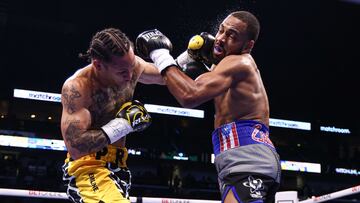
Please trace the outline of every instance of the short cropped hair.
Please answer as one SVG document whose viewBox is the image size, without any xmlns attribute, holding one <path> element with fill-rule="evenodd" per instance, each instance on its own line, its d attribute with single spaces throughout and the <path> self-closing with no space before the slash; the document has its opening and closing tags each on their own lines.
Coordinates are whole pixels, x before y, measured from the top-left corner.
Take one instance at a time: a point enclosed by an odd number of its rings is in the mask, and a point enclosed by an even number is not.
<svg viewBox="0 0 360 203">
<path fill-rule="evenodd" d="M 255 42 L 258 38 L 258 37 L 260 30 L 260 24 L 258 20 L 252 13 L 245 11 L 237 11 L 230 14 L 230 15 L 242 21 L 247 24 L 247 35 L 249 39 L 250 40 L 254 40 Z"/>
<path fill-rule="evenodd" d="M 112 28 L 108 28 L 103 30 L 96 33 L 91 40 L 89 48 L 85 54 L 79 54 L 79 57 L 86 59 L 89 61 L 92 59 L 99 59 L 104 61 L 109 62 L 112 55 L 120 56 L 124 56 L 129 50 L 132 45 L 132 43 L 128 38 L 125 33 L 118 29 Z"/>
</svg>

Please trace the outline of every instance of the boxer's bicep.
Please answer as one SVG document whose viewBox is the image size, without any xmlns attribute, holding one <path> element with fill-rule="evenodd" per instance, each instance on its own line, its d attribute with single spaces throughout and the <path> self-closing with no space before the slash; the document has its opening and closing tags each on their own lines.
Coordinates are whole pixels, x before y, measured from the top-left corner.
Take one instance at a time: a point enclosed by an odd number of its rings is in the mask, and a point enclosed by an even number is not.
<svg viewBox="0 0 360 203">
<path fill-rule="evenodd" d="M 91 115 L 87 108 L 85 108 L 85 100 L 84 95 L 78 85 L 72 82 L 64 84 L 62 91 L 62 105 L 63 107 L 61 121 L 61 129 L 62 135 L 68 150 L 72 157 L 76 157 L 77 154 L 82 154 L 82 151 L 89 151 L 87 150 L 83 150 L 81 146 L 84 142 L 84 133 L 90 128 L 91 124 Z"/>
<path fill-rule="evenodd" d="M 66 113 L 68 112 L 63 112 L 62 118 L 61 121 L 61 129 L 64 140 L 67 144 L 71 144 L 66 147 L 77 148 L 78 144 L 81 140 L 81 135 L 85 132 L 90 128 L 91 119 L 89 111 L 85 109 L 81 109 L 71 114 Z"/>
<path fill-rule="evenodd" d="M 231 78 L 227 78 L 226 74 L 218 74 L 211 72 L 205 73 L 201 75 L 194 81 L 189 77 L 179 70 L 172 67 L 165 71 L 165 80 L 168 88 L 170 92 L 174 95 L 177 100 L 183 107 L 192 108 L 212 99 L 216 96 L 220 94 L 230 87 L 231 82 Z"/>
<path fill-rule="evenodd" d="M 223 93 L 228 89 L 229 89 L 232 83 L 232 78 L 230 75 L 223 73 L 208 72 L 199 76 L 195 81 L 197 89 L 197 94 L 202 103 L 206 101 L 210 100 Z"/>
<path fill-rule="evenodd" d="M 213 98 L 219 95 L 224 93 L 231 88 L 233 84 L 239 82 L 239 80 L 244 79 L 249 74 L 251 66 L 244 64 L 243 60 L 240 60 L 238 56 L 229 56 L 221 61 L 216 67 L 215 69 L 210 72 L 201 75 L 195 80 L 198 88 L 200 92 L 204 92 L 207 93 L 206 97 Z"/>
</svg>

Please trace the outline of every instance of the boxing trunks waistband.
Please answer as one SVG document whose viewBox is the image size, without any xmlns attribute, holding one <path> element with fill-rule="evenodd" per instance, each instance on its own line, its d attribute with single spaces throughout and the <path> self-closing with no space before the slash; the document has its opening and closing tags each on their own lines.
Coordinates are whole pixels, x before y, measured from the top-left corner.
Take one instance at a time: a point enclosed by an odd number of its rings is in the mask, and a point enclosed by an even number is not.
<svg viewBox="0 0 360 203">
<path fill-rule="evenodd" d="M 98 152 L 87 155 L 86 155 L 76 160 L 72 159 L 69 153 L 67 153 L 67 157 L 65 161 L 65 163 L 69 162 L 73 162 L 73 164 L 79 163 L 80 166 L 81 164 L 80 163 L 90 163 L 93 161 L 102 161 L 106 163 L 112 163 L 116 164 L 120 167 L 127 167 L 126 162 L 128 155 L 127 148 L 125 147 L 118 147 L 111 145 L 109 145 Z"/>
<path fill-rule="evenodd" d="M 275 151 L 276 151 L 274 146 L 269 137 L 269 129 L 262 123 L 257 121 L 251 120 L 239 120 L 233 122 L 222 125 L 213 131 L 212 136 L 213 149 L 215 156 L 227 150 L 243 146 L 254 144 L 262 144 L 267 146 Z"/>
</svg>

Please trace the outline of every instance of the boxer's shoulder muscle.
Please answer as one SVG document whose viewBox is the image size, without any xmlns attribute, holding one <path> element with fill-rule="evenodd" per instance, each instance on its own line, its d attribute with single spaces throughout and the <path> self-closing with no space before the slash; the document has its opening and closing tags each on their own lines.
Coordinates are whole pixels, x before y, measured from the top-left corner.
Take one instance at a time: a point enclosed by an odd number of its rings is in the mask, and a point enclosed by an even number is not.
<svg viewBox="0 0 360 203">
<path fill-rule="evenodd" d="M 213 69 L 218 72 L 219 71 L 227 72 L 231 75 L 234 74 L 247 72 L 252 70 L 256 66 L 255 62 L 251 56 L 252 55 L 246 54 L 242 54 L 240 55 L 231 55 L 227 56 L 223 59 L 222 59 L 218 65 L 212 67 L 212 69 Z"/>
<path fill-rule="evenodd" d="M 63 85 L 61 93 L 61 99 L 63 106 L 68 114 L 72 114 L 82 108 L 85 108 L 90 104 L 89 99 L 89 94 L 87 94 L 86 87 L 86 81 L 80 79 L 76 77 L 69 77 L 71 78 L 67 79 Z"/>
</svg>

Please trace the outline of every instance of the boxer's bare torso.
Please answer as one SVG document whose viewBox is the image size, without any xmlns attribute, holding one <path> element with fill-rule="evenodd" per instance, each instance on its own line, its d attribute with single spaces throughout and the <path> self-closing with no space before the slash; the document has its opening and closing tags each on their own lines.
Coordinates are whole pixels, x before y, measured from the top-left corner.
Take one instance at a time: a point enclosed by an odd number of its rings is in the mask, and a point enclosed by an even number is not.
<svg viewBox="0 0 360 203">
<path fill-rule="evenodd" d="M 77 71 L 64 85 L 62 96 L 67 108 L 62 109 L 67 112 L 63 114 L 63 129 L 64 140 L 67 146 L 73 147 L 83 151 L 98 151 L 108 143 L 106 139 L 102 134 L 100 127 L 104 125 L 111 120 L 119 109 L 121 105 L 132 99 L 138 75 L 135 70 L 130 82 L 119 85 L 104 86 L 95 78 L 90 65 Z M 121 147 L 125 147 L 125 136 L 123 138 L 112 144 Z M 84 105 L 82 107 L 76 106 L 80 103 Z M 97 145 L 100 149 L 94 149 Z M 67 118 L 66 114 L 71 116 Z"/>
<path fill-rule="evenodd" d="M 263 123 L 268 126 L 269 112 L 269 108 L 267 95 L 261 78 L 260 73 L 251 55 L 247 54 L 243 54 L 238 56 L 239 60 L 244 60 L 247 64 L 243 72 L 238 75 L 232 75 L 232 85 L 225 92 L 214 98 L 215 106 L 215 129 L 221 125 L 231 122 L 235 120 L 255 120 Z M 216 68 L 215 66 L 214 70 L 215 72 Z"/>
<path fill-rule="evenodd" d="M 108 144 L 108 140 L 101 129 L 101 127 L 113 119 L 117 112 L 124 103 L 132 100 L 136 83 L 138 82 L 154 84 L 164 84 L 160 75 L 152 64 L 146 62 L 140 58 L 135 56 L 132 51 L 128 55 L 118 60 L 118 64 L 113 65 L 115 68 L 109 68 L 105 70 L 99 71 L 91 64 L 79 70 L 72 76 L 65 81 L 62 91 L 62 100 L 63 108 L 61 126 L 62 134 L 66 145 L 69 152 L 74 159 L 100 150 Z M 125 147 L 125 137 L 120 139 L 112 144 L 119 147 Z"/>
</svg>

